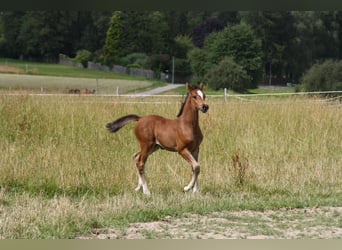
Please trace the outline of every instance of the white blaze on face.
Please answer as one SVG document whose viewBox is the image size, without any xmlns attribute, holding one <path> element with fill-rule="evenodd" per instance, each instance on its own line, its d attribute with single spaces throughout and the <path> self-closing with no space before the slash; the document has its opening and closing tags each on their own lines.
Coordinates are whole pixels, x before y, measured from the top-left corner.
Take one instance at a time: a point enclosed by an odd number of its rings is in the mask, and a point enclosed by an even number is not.
<svg viewBox="0 0 342 250">
<path fill-rule="evenodd" d="M 197 94 L 203 99 L 203 92 L 201 90 L 197 90 Z"/>
</svg>

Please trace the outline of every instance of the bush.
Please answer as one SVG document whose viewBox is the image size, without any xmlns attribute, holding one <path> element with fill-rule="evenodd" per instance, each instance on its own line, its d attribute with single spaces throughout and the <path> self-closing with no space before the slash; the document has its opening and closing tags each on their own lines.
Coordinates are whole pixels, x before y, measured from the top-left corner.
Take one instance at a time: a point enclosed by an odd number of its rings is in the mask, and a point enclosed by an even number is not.
<svg viewBox="0 0 342 250">
<path fill-rule="evenodd" d="M 205 80 L 211 88 L 217 90 L 222 88 L 226 88 L 238 91 L 241 91 L 247 88 L 251 80 L 251 78 L 243 68 L 243 67 L 234 62 L 233 58 L 226 57 L 215 66 L 211 68 L 205 76 Z"/>
<path fill-rule="evenodd" d="M 141 65 L 136 63 L 132 63 L 134 64 L 127 64 L 126 67 L 129 68 L 141 68 Z"/>
<path fill-rule="evenodd" d="M 120 59 L 120 64 L 124 66 L 131 67 L 128 65 L 136 65 L 133 67 L 142 68 L 147 68 L 147 60 L 148 58 L 146 54 L 144 53 L 131 53 Z"/>
<path fill-rule="evenodd" d="M 305 74 L 301 79 L 302 89 L 305 91 L 335 91 L 342 90 L 342 61 L 331 60 L 327 60 L 322 63 L 318 63 L 313 65 Z"/>
<path fill-rule="evenodd" d="M 83 49 L 85 50 L 78 50 L 76 54 L 76 57 L 73 59 L 77 62 L 80 62 L 83 66 L 85 69 L 87 66 L 88 62 L 91 58 L 92 53 L 90 51 Z"/>
</svg>

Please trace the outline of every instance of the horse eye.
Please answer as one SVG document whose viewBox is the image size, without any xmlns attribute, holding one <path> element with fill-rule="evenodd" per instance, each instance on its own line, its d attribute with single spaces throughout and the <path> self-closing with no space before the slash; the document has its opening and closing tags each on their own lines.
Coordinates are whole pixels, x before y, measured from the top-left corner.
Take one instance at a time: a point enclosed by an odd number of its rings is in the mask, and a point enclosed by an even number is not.
<svg viewBox="0 0 342 250">
<path fill-rule="evenodd" d="M 197 96 L 193 96 L 194 99 L 197 99 Z"/>
</svg>

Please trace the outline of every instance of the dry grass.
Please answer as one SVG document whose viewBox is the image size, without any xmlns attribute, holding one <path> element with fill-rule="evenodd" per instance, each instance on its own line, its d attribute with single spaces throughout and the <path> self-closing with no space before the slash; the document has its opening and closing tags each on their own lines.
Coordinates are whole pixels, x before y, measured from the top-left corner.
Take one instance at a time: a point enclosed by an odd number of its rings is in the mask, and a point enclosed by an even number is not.
<svg viewBox="0 0 342 250">
<path fill-rule="evenodd" d="M 140 194 L 135 194 L 133 190 L 137 183 L 136 171 L 132 155 L 139 149 L 132 131 L 133 124 L 114 134 L 107 133 L 104 126 L 107 122 L 129 113 L 144 115 L 152 113 L 161 114 L 167 117 L 176 117 L 181 98 L 159 99 L 155 98 L 61 97 L 0 96 L 0 149 L 2 153 L 0 159 L 0 221 L 1 227 L 0 238 L 61 238 L 74 237 L 75 233 L 102 226 L 125 224 L 129 222 L 154 220 L 169 214 L 176 215 L 186 212 L 204 213 L 208 211 L 248 208 L 252 209 L 277 208 L 285 206 L 326 205 L 341 205 L 342 156 L 342 108 L 337 105 L 330 105 L 317 99 L 295 98 L 264 99 L 257 101 L 230 100 L 226 102 L 207 98 L 210 106 L 209 114 L 201 114 L 200 123 L 205 137 L 200 152 L 201 173 L 199 179 L 202 196 L 194 197 L 190 194 L 185 195 L 180 191 L 189 181 L 191 174 L 190 166 L 175 153 L 159 151 L 151 155 L 147 163 L 147 179 L 153 198 L 147 198 Z"/>
<path fill-rule="evenodd" d="M 292 209 L 286 208 L 277 210 L 257 211 L 243 210 L 245 211 L 230 211 L 214 212 L 203 215 L 193 214 L 185 214 L 180 218 L 175 218 L 171 216 L 167 216 L 158 221 L 140 223 L 142 222 L 131 223 L 123 228 L 114 227 L 100 228 L 94 228 L 90 234 L 78 236 L 82 239 L 342 239 L 342 229 L 341 225 L 342 207 L 312 207 L 314 208 Z"/>
</svg>

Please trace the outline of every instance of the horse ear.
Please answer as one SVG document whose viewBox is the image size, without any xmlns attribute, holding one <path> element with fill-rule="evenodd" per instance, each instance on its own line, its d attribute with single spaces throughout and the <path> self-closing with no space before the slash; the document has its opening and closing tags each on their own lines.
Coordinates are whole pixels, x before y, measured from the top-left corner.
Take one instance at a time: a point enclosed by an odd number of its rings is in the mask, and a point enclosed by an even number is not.
<svg viewBox="0 0 342 250">
<path fill-rule="evenodd" d="M 186 89 L 189 91 L 193 90 L 192 89 L 191 85 L 187 82 L 186 85 Z"/>
<path fill-rule="evenodd" d="M 204 86 L 203 82 L 201 82 L 199 86 L 199 89 L 202 90 Z"/>
</svg>

